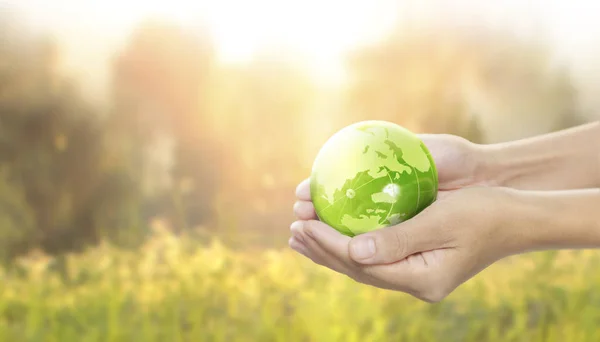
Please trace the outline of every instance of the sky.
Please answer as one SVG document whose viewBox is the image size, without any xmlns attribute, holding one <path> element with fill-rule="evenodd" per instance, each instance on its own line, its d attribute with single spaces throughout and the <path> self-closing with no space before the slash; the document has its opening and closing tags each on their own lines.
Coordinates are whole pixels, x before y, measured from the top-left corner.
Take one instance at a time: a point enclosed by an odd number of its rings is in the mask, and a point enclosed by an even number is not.
<svg viewBox="0 0 600 342">
<path fill-rule="evenodd" d="M 258 0 L 248 1 L 233 0 L 207 1 L 172 0 L 166 1 L 149 0 L 141 1 L 106 0 L 101 1 L 83 0 L 48 1 L 44 0 L 20 0 L 20 7 L 24 8 L 30 19 L 37 27 L 51 30 L 74 46 L 89 45 L 85 49 L 97 50 L 106 45 L 117 46 L 124 42 L 135 23 L 149 16 L 164 17 L 191 28 L 208 29 L 216 44 L 220 58 L 226 62 L 242 62 L 251 58 L 256 51 L 271 45 L 284 45 L 306 58 L 307 63 L 318 73 L 330 73 L 333 78 L 338 71 L 338 61 L 342 53 L 359 44 L 370 41 L 390 29 L 396 20 L 395 1 L 383 0 L 371 2 L 363 1 L 350 2 L 309 0 L 301 1 Z"/>
<path fill-rule="evenodd" d="M 138 21 L 150 16 L 164 17 L 191 28 L 208 29 L 214 40 L 221 60 L 225 62 L 244 62 L 260 49 L 272 45 L 284 45 L 303 58 L 315 77 L 323 81 L 342 82 L 344 73 L 340 59 L 350 49 L 380 39 L 398 23 L 410 21 L 417 23 L 450 23 L 462 26 L 471 26 L 475 30 L 480 26 L 502 26 L 524 35 L 548 35 L 554 42 L 557 52 L 571 58 L 584 58 L 590 47 L 600 40 L 600 21 L 596 19 L 600 5 L 593 1 L 538 1 L 416 0 L 254 0 L 142 0 L 0 0 L 0 9 L 5 5 L 15 6 L 25 13 L 29 24 L 38 29 L 50 32 L 57 36 L 63 45 L 66 66 L 80 76 L 89 77 L 91 83 L 101 83 L 100 74 L 91 72 L 91 65 L 101 66 L 128 38 L 128 34 Z"/>
</svg>

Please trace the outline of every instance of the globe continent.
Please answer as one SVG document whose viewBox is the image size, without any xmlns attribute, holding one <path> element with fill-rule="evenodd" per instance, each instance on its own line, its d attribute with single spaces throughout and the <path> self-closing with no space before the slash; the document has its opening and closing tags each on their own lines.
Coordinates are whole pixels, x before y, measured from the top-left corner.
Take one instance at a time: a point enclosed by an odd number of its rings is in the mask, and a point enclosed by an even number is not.
<svg viewBox="0 0 600 342">
<path fill-rule="evenodd" d="M 397 224 L 413 217 L 429 205 L 436 199 L 438 188 L 437 173 L 434 162 L 427 148 L 417 136 L 401 126 L 386 121 L 367 121 L 354 124 L 344 128 L 332 136 L 320 150 L 313 164 L 310 183 L 312 199 L 319 219 L 346 235 L 353 236 L 384 227 Z"/>
</svg>

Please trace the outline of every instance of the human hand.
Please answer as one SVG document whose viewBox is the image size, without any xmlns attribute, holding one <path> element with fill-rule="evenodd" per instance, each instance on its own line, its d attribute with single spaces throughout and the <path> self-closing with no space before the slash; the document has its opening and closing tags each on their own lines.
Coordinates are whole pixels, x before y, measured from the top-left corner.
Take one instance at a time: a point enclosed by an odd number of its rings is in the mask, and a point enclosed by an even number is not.
<svg viewBox="0 0 600 342">
<path fill-rule="evenodd" d="M 423 142 L 429 150 L 436 165 L 438 175 L 439 191 L 449 191 L 468 186 L 488 184 L 484 174 L 485 166 L 485 150 L 483 146 L 473 143 L 468 140 L 458 136 L 446 134 L 420 134 L 418 136 Z"/>
<path fill-rule="evenodd" d="M 299 220 L 291 226 L 292 236 L 289 243 L 292 248 L 317 263 L 347 275 L 356 280 L 380 287 L 408 292 L 426 301 L 436 301 L 460 284 L 461 279 L 465 280 L 477 272 L 477 264 L 461 270 L 465 273 L 449 276 L 457 268 L 458 260 L 462 260 L 462 264 L 469 263 L 468 256 L 476 252 L 460 248 L 461 254 L 456 253 L 458 246 L 453 245 L 449 236 L 446 244 L 435 244 L 431 239 L 430 244 L 408 246 L 410 240 L 418 236 L 424 243 L 428 238 L 428 233 L 439 238 L 445 236 L 434 231 L 438 229 L 453 231 L 446 225 L 439 227 L 434 224 L 429 225 L 430 229 L 416 229 L 400 230 L 398 226 L 378 230 L 375 236 L 384 241 L 396 242 L 398 246 L 379 246 L 377 256 L 357 261 L 359 251 L 351 252 L 351 246 L 360 246 L 360 241 L 373 235 L 367 234 L 361 235 L 352 239 L 341 234 L 318 220 L 311 198 L 309 180 L 305 180 L 297 188 L 298 201 L 294 204 L 294 211 Z M 474 210 L 470 203 L 463 203 L 469 199 L 462 199 L 462 192 L 446 203 L 447 197 L 460 188 L 486 184 L 482 173 L 484 157 L 482 147 L 458 136 L 438 134 L 423 134 L 418 136 L 428 148 L 436 164 L 439 187 L 438 199 L 432 208 L 439 208 L 441 202 L 442 209 L 426 209 L 416 217 L 403 223 L 401 227 L 415 226 L 417 222 L 424 224 L 423 217 L 442 221 L 447 218 L 454 222 L 462 220 L 460 214 L 470 217 L 472 212 L 479 214 L 487 212 L 489 208 L 480 211 Z M 448 281 L 443 284 L 437 280 L 436 275 L 445 277 Z M 455 263 L 453 268 L 443 267 L 447 263 Z M 463 209 L 453 213 L 453 206 Z M 432 248 L 428 249 L 418 250 L 425 245 Z M 377 262 L 387 264 L 377 268 Z M 481 205 L 483 201 L 475 200 L 476 204 Z M 456 215 L 452 218 L 444 217 L 450 214 Z M 437 284 L 436 288 L 428 288 L 432 284 Z M 421 275 L 422 280 L 417 281 L 417 275 Z M 463 210 L 470 207 L 468 214 Z M 407 234 L 419 233 L 414 237 Z M 478 267 L 486 267 L 484 262 Z"/>
<path fill-rule="evenodd" d="M 485 145 L 475 144 L 457 136 L 442 134 L 424 134 L 419 136 L 430 151 L 438 169 L 440 195 L 444 196 L 446 191 L 475 185 L 508 187 L 523 190 L 568 190 L 600 187 L 600 148 L 600 121 L 545 135 L 509 142 Z"/>
<path fill-rule="evenodd" d="M 290 246 L 316 263 L 348 276 L 356 281 L 382 288 L 405 292 L 427 302 L 437 302 L 444 298 L 458 286 L 497 260 L 519 251 L 522 246 L 514 239 L 511 231 L 503 226 L 504 203 L 509 203 L 510 190 L 502 188 L 482 187 L 472 187 L 453 191 L 435 202 L 413 218 L 398 225 L 380 229 L 351 238 L 318 221 L 314 212 L 295 209 L 299 220 L 292 224 Z M 298 198 L 304 202 L 311 198 L 305 182 L 298 189 Z"/>
<path fill-rule="evenodd" d="M 292 234 L 289 243 L 292 248 L 318 264 L 347 275 L 357 281 L 383 288 L 407 292 L 425 301 L 434 302 L 440 300 L 461 283 L 494 261 L 495 257 L 503 253 L 493 252 L 494 248 L 477 242 L 481 235 L 470 233 L 470 228 L 485 236 L 495 229 L 495 219 L 486 214 L 497 205 L 485 206 L 492 198 L 484 193 L 486 188 L 460 191 L 456 189 L 485 184 L 483 176 L 483 148 L 455 135 L 419 135 L 430 152 L 436 164 L 439 187 L 438 200 L 415 217 L 401 224 L 351 238 L 341 234 L 318 220 L 311 198 L 309 180 L 303 181 L 297 188 L 298 201 L 294 204 L 294 211 L 299 221 L 293 223 L 291 228 Z M 370 246 L 375 249 L 374 256 L 366 257 L 360 253 L 368 251 Z M 490 239 L 490 244 L 501 241 L 496 237 Z M 455 228 L 461 221 L 467 224 Z M 481 257 L 483 252 L 487 253 L 487 258 Z M 477 214 L 480 221 L 472 218 Z M 488 230 L 479 228 L 480 223 Z M 483 206 L 480 211 L 476 206 Z"/>
<path fill-rule="evenodd" d="M 309 181 L 305 180 L 297 188 L 298 201 L 294 204 L 294 211 L 299 220 L 292 224 L 290 246 L 316 263 L 331 268 L 360 282 L 383 288 L 402 291 L 429 302 L 438 302 L 461 284 L 497 260 L 512 254 L 544 249 L 575 248 L 600 248 L 600 222 L 597 211 L 600 200 L 600 192 L 597 186 L 597 167 L 584 167 L 577 177 L 561 177 L 569 170 L 568 166 L 593 164 L 586 151 L 597 148 L 595 132 L 600 125 L 589 125 L 584 127 L 546 137 L 511 144 L 477 145 L 452 135 L 420 135 L 437 165 L 439 184 L 438 199 L 416 216 L 398 225 L 377 230 L 350 238 L 319 221 L 311 201 Z M 596 184 L 596 188 L 562 191 L 526 191 L 530 189 L 546 190 L 583 187 L 588 184 Z M 571 152 L 568 147 L 573 140 L 585 149 L 577 153 Z M 541 154 L 550 143 L 556 146 L 568 146 L 560 150 L 554 149 Z"/>
<path fill-rule="evenodd" d="M 436 165 L 438 176 L 438 198 L 445 196 L 447 192 L 468 186 L 481 185 L 487 185 L 483 172 L 486 168 L 484 166 L 484 148 L 480 145 L 475 144 L 461 137 L 444 134 L 420 134 L 419 137 L 427 147 Z M 309 192 L 310 192 L 308 180 L 304 180 L 297 188 L 298 200 L 294 205 L 294 211 L 302 217 L 306 219 L 315 219 L 317 218 Z"/>
</svg>

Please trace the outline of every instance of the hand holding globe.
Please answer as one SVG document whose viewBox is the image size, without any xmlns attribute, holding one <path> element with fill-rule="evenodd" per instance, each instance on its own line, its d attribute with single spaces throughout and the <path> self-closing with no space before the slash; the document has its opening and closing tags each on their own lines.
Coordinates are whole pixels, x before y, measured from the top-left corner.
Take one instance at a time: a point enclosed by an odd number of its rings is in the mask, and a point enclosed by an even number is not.
<svg viewBox="0 0 600 342">
<path fill-rule="evenodd" d="M 316 263 L 346 275 L 359 282 L 382 288 L 405 292 L 428 302 L 436 302 L 443 299 L 461 284 L 494 262 L 510 255 L 536 250 L 547 249 L 600 247 L 600 223 L 597 212 L 600 202 L 600 181 L 597 162 L 588 156 L 599 153 L 600 122 L 588 125 L 542 137 L 495 145 L 478 145 L 453 135 L 419 135 L 417 139 L 410 134 L 378 145 L 374 155 L 351 157 L 358 149 L 350 144 L 324 146 L 326 152 L 316 159 L 313 175 L 298 186 L 294 211 L 298 220 L 291 225 L 290 246 Z M 433 168 L 437 169 L 437 200 L 433 176 L 420 195 L 415 190 L 417 175 L 422 175 Z M 335 167 L 341 161 L 347 172 L 341 174 L 349 179 L 333 179 L 337 173 L 325 171 L 325 177 L 318 177 L 321 166 Z M 359 189 L 354 182 L 357 170 L 372 183 Z M 420 156 L 408 156 L 406 146 L 414 146 L 421 141 Z M 365 159 L 375 165 L 364 172 Z M 333 188 L 318 185 L 323 182 L 338 185 Z M 351 209 L 343 207 L 342 201 L 347 201 Z M 399 213 L 400 220 L 389 219 Z M 396 158 L 397 164 L 384 158 Z M 370 184 L 378 185 L 365 192 Z M 423 198 L 414 202 L 415 194 Z M 397 185 L 397 189 L 390 189 L 389 184 Z M 411 174 L 416 181 L 409 181 Z"/>
<path fill-rule="evenodd" d="M 432 163 L 435 167 L 437 172 L 437 197 L 442 198 L 452 191 L 463 187 L 477 185 L 486 185 L 489 181 L 481 174 L 484 168 L 482 164 L 483 156 L 482 146 L 474 144 L 467 140 L 458 136 L 442 134 L 417 134 L 416 137 L 411 137 L 413 140 L 418 139 L 425 145 L 423 148 L 424 153 L 429 153 L 432 158 Z M 294 211 L 299 218 L 305 220 L 318 219 L 312 199 L 311 192 L 311 184 L 310 178 L 301 182 L 296 189 L 296 195 L 298 199 L 294 206 Z M 409 219 L 404 216 L 404 220 Z M 385 190 L 385 186 L 381 189 Z"/>
</svg>

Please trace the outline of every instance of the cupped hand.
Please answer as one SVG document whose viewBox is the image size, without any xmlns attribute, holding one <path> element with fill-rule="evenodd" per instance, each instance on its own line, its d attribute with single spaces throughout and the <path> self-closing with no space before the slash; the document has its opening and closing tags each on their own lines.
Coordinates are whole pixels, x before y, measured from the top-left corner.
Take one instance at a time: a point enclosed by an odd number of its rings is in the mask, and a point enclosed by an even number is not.
<svg viewBox="0 0 600 342">
<path fill-rule="evenodd" d="M 316 263 L 348 276 L 356 281 L 381 288 L 405 292 L 427 302 L 437 302 L 444 298 L 461 284 L 494 262 L 517 251 L 517 247 L 512 244 L 509 232 L 503 228 L 503 204 L 510 200 L 510 190 L 502 188 L 482 187 L 471 187 L 453 191 L 435 202 L 416 216 L 398 225 L 377 230 L 351 238 L 340 233 L 317 219 L 308 204 L 297 204 L 295 210 L 299 220 L 292 224 L 290 246 Z M 306 181 L 298 188 L 298 197 L 303 201 L 297 203 L 308 203 L 310 196 Z"/>
<path fill-rule="evenodd" d="M 423 300 L 431 302 L 440 300 L 455 288 L 491 263 L 509 252 L 508 245 L 502 246 L 502 231 L 498 229 L 498 220 L 491 216 L 496 216 L 504 190 L 478 186 L 487 184 L 482 174 L 483 151 L 480 146 L 454 135 L 419 135 L 435 160 L 439 181 L 439 199 L 415 217 L 398 225 L 350 238 L 319 221 L 311 201 L 309 180 L 302 181 L 296 190 L 298 200 L 294 205 L 294 212 L 298 219 L 291 227 L 292 234 L 289 243 L 292 248 L 319 264 L 346 275 L 360 282 L 383 288 L 407 292 Z"/>
<path fill-rule="evenodd" d="M 427 147 L 435 163 L 438 172 L 439 188 L 440 191 L 446 191 L 455 190 L 463 187 L 477 185 L 487 185 L 488 181 L 483 173 L 484 168 L 485 156 L 483 145 L 478 145 L 458 136 L 446 134 L 420 134 L 419 137 Z"/>
</svg>

